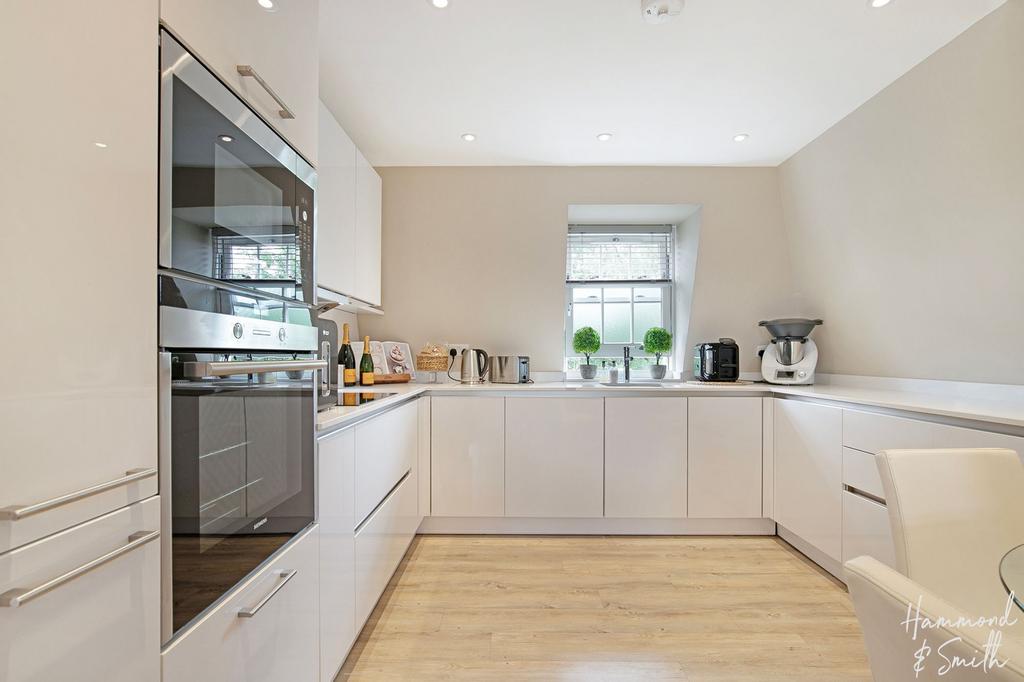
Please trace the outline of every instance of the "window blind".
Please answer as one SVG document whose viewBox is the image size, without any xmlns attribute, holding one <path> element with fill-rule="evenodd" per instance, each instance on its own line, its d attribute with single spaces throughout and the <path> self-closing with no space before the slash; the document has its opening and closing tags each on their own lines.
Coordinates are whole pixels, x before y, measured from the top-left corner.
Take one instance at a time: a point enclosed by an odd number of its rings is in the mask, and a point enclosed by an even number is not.
<svg viewBox="0 0 1024 682">
<path fill-rule="evenodd" d="M 665 282 L 672 280 L 672 225 L 636 226 L 594 226 L 570 225 L 568 236 L 566 281 L 572 283 L 599 282 L 623 282 L 642 281 Z"/>
<path fill-rule="evenodd" d="M 216 278 L 226 280 L 273 280 L 298 281 L 298 269 L 297 252 L 294 235 L 285 235 L 267 238 L 259 242 L 245 236 L 218 236 L 214 238 L 215 249 L 214 258 Z"/>
</svg>

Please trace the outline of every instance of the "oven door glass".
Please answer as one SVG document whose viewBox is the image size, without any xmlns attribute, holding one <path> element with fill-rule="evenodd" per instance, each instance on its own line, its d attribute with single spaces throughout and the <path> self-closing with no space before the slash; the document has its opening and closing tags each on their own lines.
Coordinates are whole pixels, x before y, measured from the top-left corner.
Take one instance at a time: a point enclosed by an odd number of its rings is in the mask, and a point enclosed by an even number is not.
<svg viewBox="0 0 1024 682">
<path fill-rule="evenodd" d="M 312 303 L 313 188 L 298 176 L 306 166 L 278 135 L 165 32 L 162 37 L 164 69 L 161 90 L 161 128 L 163 161 L 161 196 L 161 265 L 238 286 L 243 286 L 288 299 Z"/>
<path fill-rule="evenodd" d="M 178 378 L 171 383 L 171 504 L 172 528 L 173 632 L 180 629 L 217 600 L 314 519 L 314 420 L 316 407 L 312 372 L 306 371 L 301 378 L 289 378 L 286 372 L 246 377 L 192 381 Z M 193 354 L 173 354 L 172 367 L 197 359 Z"/>
</svg>

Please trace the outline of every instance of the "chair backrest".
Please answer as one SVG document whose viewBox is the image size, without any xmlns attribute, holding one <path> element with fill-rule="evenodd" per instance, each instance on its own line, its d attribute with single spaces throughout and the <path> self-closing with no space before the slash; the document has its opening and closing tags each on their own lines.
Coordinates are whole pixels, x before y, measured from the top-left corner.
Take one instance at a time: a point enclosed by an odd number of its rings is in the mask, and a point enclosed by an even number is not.
<svg viewBox="0 0 1024 682">
<path fill-rule="evenodd" d="M 887 450 L 877 458 L 892 528 L 898 568 L 909 578 L 969 612 L 988 615 L 1002 612 L 1008 597 L 999 577 L 999 562 L 1007 551 L 1024 542 L 1024 466 L 1015 452 L 1005 449 L 934 449 L 930 450 Z"/>
<path fill-rule="evenodd" d="M 872 557 L 860 556 L 845 563 L 845 573 L 853 604 L 863 631 L 869 660 L 874 679 L 880 682 L 911 681 L 971 682 L 985 680 L 991 682 L 1024 682 L 1024 643 L 1007 633 L 1005 638 L 998 622 L 991 627 L 964 623 L 973 618 L 927 589 Z M 1003 637 L 991 658 L 985 659 L 985 647 L 992 642 L 992 637 Z M 943 671 L 957 656 L 960 661 L 981 663 L 981 667 L 954 666 L 949 670 Z M 1005 666 L 994 665 L 985 670 L 984 661 L 994 659 Z M 1013 612 L 1011 617 L 1024 616 Z M 928 618 L 931 624 L 919 619 Z"/>
</svg>

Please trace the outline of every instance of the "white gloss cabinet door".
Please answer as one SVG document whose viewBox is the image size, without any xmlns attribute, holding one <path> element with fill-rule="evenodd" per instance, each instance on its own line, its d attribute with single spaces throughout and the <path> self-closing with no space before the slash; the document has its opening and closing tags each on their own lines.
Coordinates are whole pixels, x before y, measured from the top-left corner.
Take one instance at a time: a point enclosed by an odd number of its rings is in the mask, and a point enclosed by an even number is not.
<svg viewBox="0 0 1024 682">
<path fill-rule="evenodd" d="M 325 105 L 321 101 L 318 106 L 319 118 L 319 160 L 317 169 L 316 262 L 316 277 L 318 285 L 342 294 L 351 294 L 355 291 L 356 265 L 356 147 Z"/>
<path fill-rule="evenodd" d="M 604 419 L 603 398 L 553 398 L 527 397 L 506 399 L 506 442 L 505 455 L 506 496 L 505 515 L 511 517 L 557 517 L 590 518 L 603 516 L 604 469 Z"/>
<path fill-rule="evenodd" d="M 403 477 L 417 466 L 418 450 L 418 407 L 414 401 L 408 402 L 354 426 L 355 450 L 355 523 L 362 523 Z"/>
<path fill-rule="evenodd" d="M 605 399 L 605 516 L 612 518 L 679 518 L 687 516 L 687 399 L 676 397 L 613 397 Z"/>
<path fill-rule="evenodd" d="M 504 398 L 483 396 L 435 396 L 430 398 L 431 406 L 430 443 L 431 515 L 458 517 L 499 517 L 504 515 L 505 499 L 505 450 L 504 435 L 505 431 Z"/>
<path fill-rule="evenodd" d="M 157 464 L 156 263 L 158 51 L 156 37 L 159 4 L 154 0 L 111 0 L 101 5 L 63 0 L 5 3 L 0 29 L 0 80 L 8 97 L 0 112 L 0 197 L 5 213 L 0 265 L 6 285 L 3 298 L 4 332 L 0 337 L 0 356 L 8 358 L 0 388 L 0 508 L 22 508 L 124 478 L 128 470 L 153 470 Z M 156 472 L 144 479 L 16 520 L 0 513 L 0 553 L 156 494 Z"/>
<path fill-rule="evenodd" d="M 146 538 L 159 529 L 159 497 L 152 497 L 0 556 L 0 602 L 6 603 L 13 590 L 30 590 L 107 555 L 114 554 L 114 558 L 17 606 L 0 606 L 0 680 L 7 682 L 39 682 L 53 680 L 79 680 L 83 682 L 158 682 L 160 678 L 160 541 Z"/>
<path fill-rule="evenodd" d="M 431 500 L 431 399 L 427 397 L 420 397 L 417 401 L 418 432 L 417 430 L 418 442 L 417 452 L 418 456 L 417 477 L 419 486 L 418 495 L 418 508 L 420 517 L 430 516 Z"/>
<path fill-rule="evenodd" d="M 290 544 L 267 565 L 249 578 L 227 598 L 166 648 L 162 654 L 162 682 L 279 682 L 283 680 L 305 681 L 318 679 L 319 664 L 318 647 L 319 527 L 314 525 Z M 250 617 L 239 617 L 244 610 L 256 612 Z"/>
<path fill-rule="evenodd" d="M 885 505 L 848 491 L 842 493 L 843 503 L 843 542 L 842 553 L 844 562 L 862 555 L 868 555 L 896 569 L 895 548 L 887 509 Z"/>
<path fill-rule="evenodd" d="M 319 592 L 320 636 L 320 679 L 324 682 L 333 681 L 356 637 L 355 611 L 354 490 L 354 430 L 347 429 L 318 440 L 318 494 L 320 537 L 319 560 L 320 588 Z"/>
<path fill-rule="evenodd" d="M 356 244 L 355 289 L 351 294 L 356 298 L 376 306 L 381 305 L 381 263 L 382 245 L 381 241 L 382 201 L 382 181 L 379 175 L 358 149 L 356 155 Z"/>
<path fill-rule="evenodd" d="M 797 401 L 777 399 L 775 403 L 775 521 L 836 561 L 842 561 L 842 412 L 840 408 Z"/>
<path fill-rule="evenodd" d="M 688 400 L 688 515 L 692 518 L 760 518 L 762 514 L 762 400 L 755 397 L 693 397 Z"/>
<path fill-rule="evenodd" d="M 160 0 L 160 18 L 177 37 L 313 165 L 317 165 L 318 104 L 319 98 L 318 21 L 319 5 L 318 0 L 274 0 L 270 12 L 254 0 Z M 282 117 L 282 108 L 264 86 L 251 77 L 243 77 L 238 70 L 239 65 L 251 66 L 292 113 L 294 118 Z"/>
</svg>

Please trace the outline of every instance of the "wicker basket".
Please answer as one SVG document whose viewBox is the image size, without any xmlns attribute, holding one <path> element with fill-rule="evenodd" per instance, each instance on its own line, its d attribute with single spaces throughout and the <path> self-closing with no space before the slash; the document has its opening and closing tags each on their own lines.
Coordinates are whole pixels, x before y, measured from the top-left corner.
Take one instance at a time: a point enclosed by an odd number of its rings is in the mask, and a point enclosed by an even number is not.
<svg viewBox="0 0 1024 682">
<path fill-rule="evenodd" d="M 448 356 L 443 347 L 435 344 L 431 344 L 423 348 L 417 355 L 415 361 L 417 371 L 434 372 L 440 372 L 447 371 L 448 367 Z"/>
</svg>

